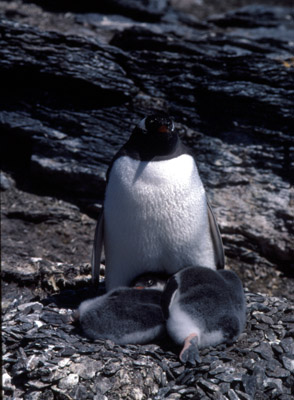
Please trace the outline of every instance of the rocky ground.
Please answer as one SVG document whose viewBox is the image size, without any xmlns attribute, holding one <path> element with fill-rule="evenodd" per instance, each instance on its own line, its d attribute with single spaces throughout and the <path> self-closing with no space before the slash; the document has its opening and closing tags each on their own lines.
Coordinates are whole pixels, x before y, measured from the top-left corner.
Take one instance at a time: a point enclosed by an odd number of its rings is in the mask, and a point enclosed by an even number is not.
<svg viewBox="0 0 294 400">
<path fill-rule="evenodd" d="M 174 8 L 164 1 L 159 2 L 155 11 L 148 1 L 144 10 L 134 11 L 134 3 L 112 0 L 116 12 L 103 14 L 89 1 L 85 1 L 86 12 L 69 7 L 67 1 L 43 2 L 17 1 L 0 1 L 0 84 L 2 91 L 0 102 L 1 155 L 3 171 L 1 175 L 1 238 L 4 388 L 4 397 L 8 399 L 120 399 L 178 399 L 290 399 L 293 394 L 294 265 L 293 110 L 293 13 L 290 9 L 254 7 L 237 11 L 227 11 L 250 3 L 236 0 L 226 2 L 200 1 L 171 2 Z M 248 300 L 248 322 L 246 331 L 235 346 L 202 350 L 202 363 L 195 368 L 185 367 L 178 362 L 178 349 L 168 342 L 143 346 L 117 346 L 112 343 L 90 343 L 68 324 L 68 316 L 81 300 L 97 292 L 90 285 L 90 256 L 95 223 L 103 197 L 105 171 L 114 153 L 127 138 L 134 123 L 147 112 L 166 107 L 174 117 L 183 140 L 195 150 L 200 172 L 221 229 L 225 248 L 227 268 L 235 270 L 243 280 Z M 280 5 L 289 6 L 291 2 L 284 0 Z M 263 1 L 268 6 L 275 2 Z M 220 11 L 228 14 L 215 16 Z"/>
<path fill-rule="evenodd" d="M 4 398 L 9 399 L 141 399 L 214 399 L 229 400 L 271 399 L 290 400 L 293 395 L 294 373 L 294 304 L 283 299 L 247 293 L 247 302 L 248 318 L 246 330 L 235 344 L 204 349 L 200 352 L 201 362 L 195 367 L 181 365 L 178 359 L 179 350 L 167 339 L 160 343 L 136 346 L 132 345 L 119 346 L 109 341 L 96 341 L 95 343 L 83 338 L 78 330 L 69 324 L 69 317 L 72 311 L 68 307 L 68 301 L 77 302 L 86 294 L 81 290 L 69 290 L 61 295 L 56 295 L 43 301 L 35 298 L 33 302 L 25 303 L 21 297 L 13 299 L 8 306 L 3 317 L 3 378 Z M 51 275 L 58 277 L 59 271 L 51 271 Z M 68 272 L 68 268 L 62 268 L 63 272 Z"/>
</svg>

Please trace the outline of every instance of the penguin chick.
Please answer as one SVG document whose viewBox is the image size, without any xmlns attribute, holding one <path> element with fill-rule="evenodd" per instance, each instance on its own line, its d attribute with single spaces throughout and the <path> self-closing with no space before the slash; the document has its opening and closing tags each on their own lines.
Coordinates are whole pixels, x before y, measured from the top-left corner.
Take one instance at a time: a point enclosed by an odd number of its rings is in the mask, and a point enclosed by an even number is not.
<svg viewBox="0 0 294 400">
<path fill-rule="evenodd" d="M 187 267 L 179 272 L 169 279 L 163 294 L 162 303 L 163 310 L 166 320 L 167 332 L 175 342 L 183 346 L 180 356 L 181 362 L 188 362 L 193 365 L 200 361 L 198 349 L 208 346 L 213 346 L 223 343 L 231 343 L 237 339 L 243 330 L 246 322 L 246 312 L 244 291 L 240 280 L 234 272 L 227 270 L 220 270 L 216 271 L 203 267 Z"/>
<path fill-rule="evenodd" d="M 163 333 L 165 329 L 165 323 L 161 307 L 161 299 L 162 291 L 153 289 L 149 290 L 152 286 L 146 286 L 147 290 L 138 290 L 135 288 L 121 288 L 115 289 L 106 294 L 96 298 L 82 302 L 78 310 L 78 316 L 81 328 L 86 336 L 91 339 L 109 339 L 118 344 L 143 344 L 154 340 L 160 337 Z M 142 288 L 142 281 L 137 281 Z"/>
<path fill-rule="evenodd" d="M 105 251 L 105 282 L 107 291 L 123 286 L 129 286 L 135 276 L 149 272 L 172 274 L 177 272 L 185 265 L 193 265 L 200 263 L 212 269 L 224 268 L 224 255 L 222 242 L 218 227 L 207 199 L 203 185 L 199 175 L 195 160 L 191 152 L 181 141 L 174 127 L 173 121 L 166 115 L 152 115 L 143 119 L 134 130 L 128 141 L 115 156 L 108 170 L 104 205 L 98 221 L 95 233 L 92 263 L 92 274 L 94 283 L 98 282 L 101 255 L 103 244 Z"/>
</svg>

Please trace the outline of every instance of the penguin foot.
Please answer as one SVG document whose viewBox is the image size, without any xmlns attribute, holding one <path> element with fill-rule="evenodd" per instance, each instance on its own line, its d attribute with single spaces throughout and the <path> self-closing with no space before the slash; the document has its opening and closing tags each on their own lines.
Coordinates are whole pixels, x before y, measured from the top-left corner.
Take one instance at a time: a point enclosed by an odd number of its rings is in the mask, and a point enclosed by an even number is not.
<svg viewBox="0 0 294 400">
<path fill-rule="evenodd" d="M 192 333 L 185 339 L 183 348 L 179 356 L 180 360 L 184 363 L 189 363 L 194 366 L 198 363 L 200 363 L 201 359 L 199 355 L 198 344 L 198 338 L 196 334 Z"/>
</svg>

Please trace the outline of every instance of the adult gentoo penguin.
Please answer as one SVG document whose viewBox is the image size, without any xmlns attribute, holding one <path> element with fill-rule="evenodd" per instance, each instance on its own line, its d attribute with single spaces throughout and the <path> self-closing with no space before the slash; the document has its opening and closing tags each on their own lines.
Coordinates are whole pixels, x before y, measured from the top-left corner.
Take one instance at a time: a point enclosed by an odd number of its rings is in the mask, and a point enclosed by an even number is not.
<svg viewBox="0 0 294 400">
<path fill-rule="evenodd" d="M 148 272 L 161 272 L 171 275 L 188 265 L 204 265 L 210 269 L 224 268 L 224 256 L 222 242 L 218 227 L 207 199 L 194 158 L 190 150 L 183 144 L 174 128 L 173 122 L 167 115 L 152 115 L 143 119 L 133 132 L 130 138 L 115 156 L 108 170 L 104 207 L 96 227 L 92 264 L 93 282 L 98 281 L 102 246 L 104 240 L 106 267 L 106 287 L 108 291 L 120 286 L 128 286 L 135 277 Z"/>
<path fill-rule="evenodd" d="M 179 358 L 184 362 L 189 362 L 193 365 L 200 361 L 198 349 L 204 347 L 217 345 L 221 343 L 230 343 L 236 340 L 245 327 L 246 315 L 245 297 L 243 287 L 241 282 L 237 275 L 232 271 L 226 270 L 220 270 L 216 271 L 205 267 L 188 267 L 180 271 L 170 278 L 163 293 L 162 306 L 166 321 L 167 332 L 172 339 L 183 347 Z"/>
</svg>

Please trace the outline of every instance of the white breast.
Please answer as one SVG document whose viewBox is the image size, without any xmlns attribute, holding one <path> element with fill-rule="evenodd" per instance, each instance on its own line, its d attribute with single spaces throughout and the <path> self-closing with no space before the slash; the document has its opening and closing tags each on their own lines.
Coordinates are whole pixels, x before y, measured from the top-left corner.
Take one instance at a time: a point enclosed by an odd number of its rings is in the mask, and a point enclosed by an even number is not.
<svg viewBox="0 0 294 400">
<path fill-rule="evenodd" d="M 108 290 L 121 285 L 128 285 L 133 278 L 143 273 L 151 271 L 160 271 L 170 273 L 174 273 L 185 266 L 195 264 L 214 268 L 214 261 L 212 244 L 209 230 L 205 192 L 193 158 L 186 154 L 170 160 L 153 162 L 142 162 L 125 156 L 116 160 L 111 171 L 105 199 L 105 241 L 106 263 L 106 286 Z"/>
</svg>

